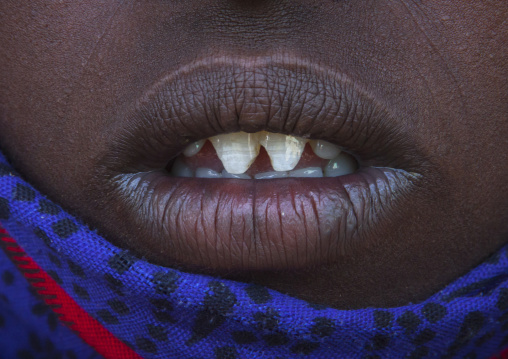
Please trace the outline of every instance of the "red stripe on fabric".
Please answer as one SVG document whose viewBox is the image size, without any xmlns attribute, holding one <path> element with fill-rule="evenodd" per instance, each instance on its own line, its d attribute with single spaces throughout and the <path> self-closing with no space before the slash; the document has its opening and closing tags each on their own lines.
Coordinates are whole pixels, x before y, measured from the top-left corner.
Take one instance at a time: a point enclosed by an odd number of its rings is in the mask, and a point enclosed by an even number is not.
<svg viewBox="0 0 508 359">
<path fill-rule="evenodd" d="M 0 226 L 0 238 L 4 243 L 4 248 L 10 252 L 10 257 L 28 280 L 31 284 L 43 298 L 47 305 L 52 308 L 54 312 L 58 314 L 60 320 L 65 323 L 72 329 L 89 345 L 93 348 L 106 359 L 143 359 L 137 353 L 117 338 L 84 310 L 29 256 L 23 250 L 16 242 L 13 238 L 9 237 L 8 232 Z"/>
<path fill-rule="evenodd" d="M 491 359 L 508 359 L 508 348 L 506 349 L 505 349 L 499 354 L 490 358 Z"/>
</svg>

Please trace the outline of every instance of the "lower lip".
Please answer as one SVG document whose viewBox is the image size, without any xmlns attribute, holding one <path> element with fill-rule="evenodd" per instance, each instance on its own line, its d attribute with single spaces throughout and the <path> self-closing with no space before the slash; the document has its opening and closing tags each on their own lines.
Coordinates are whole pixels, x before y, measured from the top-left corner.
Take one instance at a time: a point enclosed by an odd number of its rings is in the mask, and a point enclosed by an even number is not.
<svg viewBox="0 0 508 359">
<path fill-rule="evenodd" d="M 409 198 L 415 179 L 405 171 L 386 168 L 367 167 L 359 169 L 355 174 L 332 178 L 290 178 L 267 180 L 249 180 L 182 178 L 172 177 L 163 171 L 158 171 L 125 175 L 115 178 L 122 209 L 126 209 L 130 221 L 145 234 L 152 250 L 142 254 L 155 263 L 170 266 L 178 265 L 192 269 L 221 274 L 230 271 L 247 271 L 296 269 L 330 262 L 358 247 L 368 246 L 372 239 L 370 234 L 390 218 L 391 212 Z"/>
</svg>

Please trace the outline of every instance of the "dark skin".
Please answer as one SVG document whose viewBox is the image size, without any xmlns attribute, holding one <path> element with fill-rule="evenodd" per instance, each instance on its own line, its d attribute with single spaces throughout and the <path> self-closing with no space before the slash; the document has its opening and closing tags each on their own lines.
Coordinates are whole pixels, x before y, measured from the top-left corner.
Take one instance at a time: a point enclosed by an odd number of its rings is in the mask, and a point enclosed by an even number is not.
<svg viewBox="0 0 508 359">
<path fill-rule="evenodd" d="M 121 2 L 112 0 L 60 2 L 3 0 L 0 7 L 0 145 L 18 170 L 44 193 L 97 228 L 114 244 L 130 249 L 155 263 L 204 272 L 218 272 L 213 268 L 187 266 L 186 254 L 158 256 L 157 240 L 143 244 L 135 238 L 150 236 L 150 230 L 135 227 L 124 217 L 110 214 L 118 210 L 108 198 L 108 186 L 97 179 L 98 169 L 120 125 L 144 91 L 164 75 L 197 59 L 218 55 L 252 57 L 289 52 L 340 72 L 376 96 L 404 129 L 414 135 L 414 142 L 426 159 L 414 167 L 423 177 L 415 194 L 367 236 L 366 245 L 321 263 L 285 270 L 252 270 L 230 271 L 221 275 L 252 281 L 301 298 L 339 308 L 402 305 L 423 300 L 488 257 L 506 243 L 508 236 L 508 21 L 508 3 L 504 1 L 355 1 L 306 0 L 280 1 L 169 1 Z"/>
</svg>

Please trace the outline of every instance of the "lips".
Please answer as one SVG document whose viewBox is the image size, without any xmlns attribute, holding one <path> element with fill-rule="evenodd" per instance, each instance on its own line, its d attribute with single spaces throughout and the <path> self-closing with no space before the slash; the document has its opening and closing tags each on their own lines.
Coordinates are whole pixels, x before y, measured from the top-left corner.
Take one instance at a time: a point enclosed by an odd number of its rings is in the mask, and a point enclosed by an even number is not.
<svg viewBox="0 0 508 359">
<path fill-rule="evenodd" d="M 102 159 L 96 175 L 97 186 L 104 188 L 110 208 L 114 208 L 109 220 L 99 224 L 104 233 L 125 236 L 125 246 L 155 263 L 209 273 L 225 273 L 276 270 L 290 270 L 329 263 L 376 243 L 378 227 L 391 220 L 392 213 L 401 211 L 410 203 L 426 160 L 415 145 L 410 132 L 404 129 L 403 120 L 393 118 L 380 100 L 343 75 L 309 61 L 287 56 L 275 56 L 263 58 L 208 58 L 183 67 L 167 75 L 144 94 L 133 112 L 119 126 L 107 155 Z M 325 178 L 280 178 L 257 180 L 222 178 L 181 178 L 172 176 L 166 168 L 192 143 L 223 134 L 241 131 L 251 133 L 265 131 L 331 142 L 354 157 L 359 167 L 356 172 L 345 176 Z M 112 223 L 125 223 L 124 228 L 117 228 Z"/>
</svg>

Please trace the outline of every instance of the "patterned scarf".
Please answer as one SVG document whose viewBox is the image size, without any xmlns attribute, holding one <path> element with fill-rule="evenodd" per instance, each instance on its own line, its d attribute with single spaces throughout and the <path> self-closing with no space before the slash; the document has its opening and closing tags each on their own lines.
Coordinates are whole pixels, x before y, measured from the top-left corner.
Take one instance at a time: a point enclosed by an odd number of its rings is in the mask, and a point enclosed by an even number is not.
<svg viewBox="0 0 508 359">
<path fill-rule="evenodd" d="M 4 157 L 0 154 L 0 229 L 0 242 L 6 255 L 0 251 L 0 356 L 8 358 L 92 358 L 101 356 L 105 358 L 209 358 L 217 359 L 256 358 L 486 358 L 494 356 L 508 358 L 507 352 L 501 352 L 508 344 L 508 248 L 503 248 L 484 263 L 421 303 L 394 308 L 369 308 L 358 310 L 339 310 L 316 305 L 255 285 L 188 273 L 151 264 L 113 245 L 37 191 L 14 171 Z"/>
</svg>

